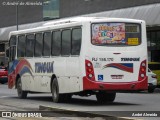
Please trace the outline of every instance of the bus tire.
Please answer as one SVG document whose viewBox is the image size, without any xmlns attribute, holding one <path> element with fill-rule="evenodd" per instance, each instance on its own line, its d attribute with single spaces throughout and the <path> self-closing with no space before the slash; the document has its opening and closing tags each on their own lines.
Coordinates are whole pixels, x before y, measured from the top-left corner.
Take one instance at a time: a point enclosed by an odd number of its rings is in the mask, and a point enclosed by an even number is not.
<svg viewBox="0 0 160 120">
<path fill-rule="evenodd" d="M 97 100 L 99 103 L 103 103 L 112 102 L 115 100 L 116 94 L 117 93 L 108 93 L 104 91 L 99 91 L 96 95 Z"/>
<path fill-rule="evenodd" d="M 20 99 L 24 99 L 27 98 L 27 92 L 22 90 L 22 85 L 21 78 L 19 77 L 16 84 L 18 85 L 16 85 L 17 87 L 17 92 L 18 96 Z"/>
<path fill-rule="evenodd" d="M 153 93 L 155 89 L 153 88 L 148 88 L 148 92 L 151 93 Z"/>
<path fill-rule="evenodd" d="M 4 84 L 4 82 L 0 82 L 2 84 Z"/>
<path fill-rule="evenodd" d="M 63 94 L 59 94 L 59 87 L 58 82 L 56 78 L 54 78 L 52 84 L 52 88 L 51 89 L 53 102 L 57 103 L 62 102 L 64 98 L 62 97 L 64 97 Z"/>
</svg>

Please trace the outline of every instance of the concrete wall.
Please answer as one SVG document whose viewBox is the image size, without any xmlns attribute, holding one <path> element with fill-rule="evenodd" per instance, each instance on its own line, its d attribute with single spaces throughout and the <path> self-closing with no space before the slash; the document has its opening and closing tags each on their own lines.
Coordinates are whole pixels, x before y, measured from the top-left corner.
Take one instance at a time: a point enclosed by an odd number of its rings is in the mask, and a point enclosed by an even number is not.
<svg viewBox="0 0 160 120">
<path fill-rule="evenodd" d="M 18 5 L 18 23 L 20 24 L 31 23 L 41 21 L 43 21 L 43 6 L 41 5 Z M 5 5 L 3 4 L 14 3 L 12 4 L 16 3 L 16 0 L 1 0 L 0 3 L 0 28 L 5 27 L 16 25 L 16 5 Z M 32 3 L 36 1 L 38 2 L 42 2 L 42 0 L 17 0 L 17 1 L 25 3 L 28 2 Z"/>
<path fill-rule="evenodd" d="M 91 13 L 103 11 L 111 10 L 115 9 L 124 8 L 135 6 L 138 6 L 147 4 L 160 3 L 160 0 L 60 0 L 60 17 L 63 18 L 61 17 L 66 17 L 78 15 Z"/>
<path fill-rule="evenodd" d="M 129 7 L 143 5 L 147 4 L 160 3 L 160 0 L 60 0 L 60 18 L 85 14 L 98 12 L 103 11 L 111 10 L 116 9 Z M 36 22 L 43 21 L 43 6 L 33 5 L 19 5 L 18 8 L 18 24 L 23 24 Z M 33 2 L 38 1 L 36 2 L 41 2 L 44 0 L 1 0 L 0 3 L 0 28 L 5 27 L 16 25 L 16 5 L 3 5 L 3 2 L 17 2 L 15 1 L 24 2 Z"/>
</svg>

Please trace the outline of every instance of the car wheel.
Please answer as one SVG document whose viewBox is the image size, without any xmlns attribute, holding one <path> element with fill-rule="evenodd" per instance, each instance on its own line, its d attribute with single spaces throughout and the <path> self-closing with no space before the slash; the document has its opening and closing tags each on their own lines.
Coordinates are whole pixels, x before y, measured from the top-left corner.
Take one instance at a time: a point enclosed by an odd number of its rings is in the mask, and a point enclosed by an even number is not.
<svg viewBox="0 0 160 120">
<path fill-rule="evenodd" d="M 17 92 L 18 96 L 20 99 L 24 99 L 27 98 L 27 92 L 22 90 L 22 85 L 21 78 L 18 78 L 17 83 Z"/>
</svg>

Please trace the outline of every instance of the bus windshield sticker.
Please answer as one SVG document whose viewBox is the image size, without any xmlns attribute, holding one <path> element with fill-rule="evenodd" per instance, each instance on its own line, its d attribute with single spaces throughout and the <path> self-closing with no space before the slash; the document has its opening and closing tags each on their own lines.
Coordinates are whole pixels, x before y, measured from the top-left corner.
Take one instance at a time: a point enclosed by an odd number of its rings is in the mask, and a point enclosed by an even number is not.
<svg viewBox="0 0 160 120">
<path fill-rule="evenodd" d="M 118 43 L 122 44 L 126 44 L 125 37 L 125 23 L 102 23 L 100 24 L 92 24 L 92 44 L 116 44 L 114 43 L 118 44 L 116 43 L 120 44 Z"/>
<path fill-rule="evenodd" d="M 103 45 L 101 46 L 108 45 L 121 45 L 136 46 L 141 44 L 141 36 L 140 25 L 131 23 L 95 23 L 97 24 L 92 24 L 92 30 L 91 43 L 94 45 Z"/>
<path fill-rule="evenodd" d="M 128 45 L 138 45 L 138 43 L 139 45 L 138 38 L 128 38 Z"/>
</svg>

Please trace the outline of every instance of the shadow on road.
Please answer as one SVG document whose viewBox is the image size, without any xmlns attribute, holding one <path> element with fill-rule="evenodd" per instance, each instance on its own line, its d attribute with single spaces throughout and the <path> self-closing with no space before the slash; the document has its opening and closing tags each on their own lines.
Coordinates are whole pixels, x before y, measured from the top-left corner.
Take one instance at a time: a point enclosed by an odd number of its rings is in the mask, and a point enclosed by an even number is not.
<svg viewBox="0 0 160 120">
<path fill-rule="evenodd" d="M 121 106 L 127 105 L 125 106 L 132 105 L 137 105 L 139 104 L 128 103 L 120 102 L 106 103 L 99 103 L 95 100 L 91 99 L 85 99 L 77 98 L 73 98 L 69 101 L 65 102 L 62 103 L 65 104 L 80 105 L 81 107 L 81 105 L 85 106 L 83 105 L 88 106 L 105 106 L 103 105 L 110 106 L 118 106 L 116 105 Z M 28 101 L 29 100 L 34 101 L 49 102 L 50 102 L 54 104 L 60 104 L 58 103 L 53 103 L 52 99 L 52 97 L 50 96 L 31 96 L 27 97 L 27 99 L 24 99 Z M 14 97 L 15 99 L 19 99 L 18 97 Z"/>
</svg>

